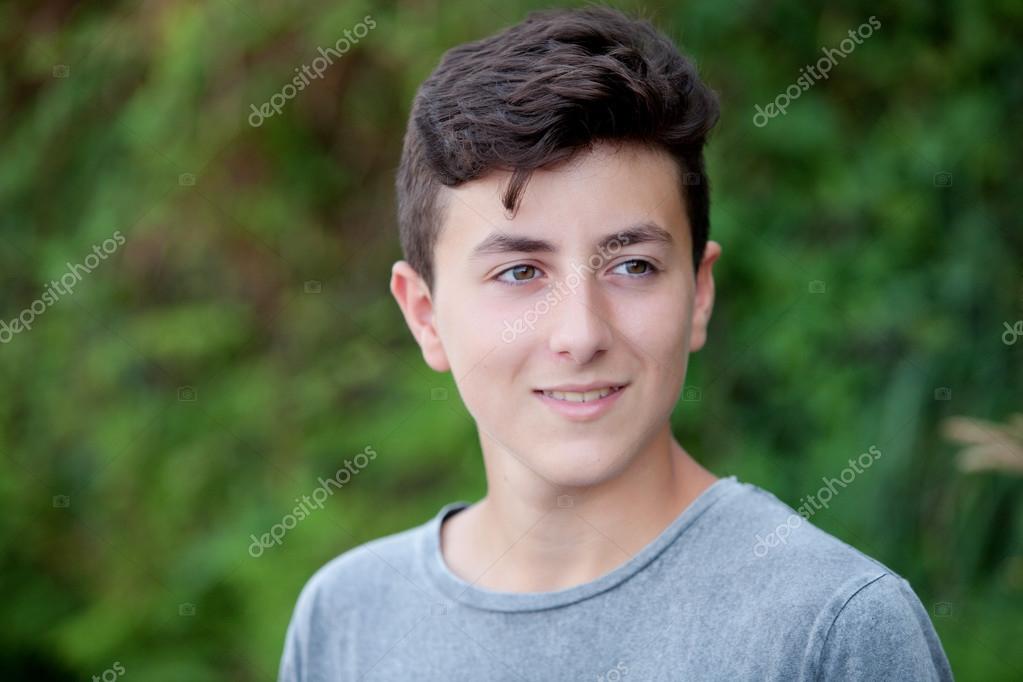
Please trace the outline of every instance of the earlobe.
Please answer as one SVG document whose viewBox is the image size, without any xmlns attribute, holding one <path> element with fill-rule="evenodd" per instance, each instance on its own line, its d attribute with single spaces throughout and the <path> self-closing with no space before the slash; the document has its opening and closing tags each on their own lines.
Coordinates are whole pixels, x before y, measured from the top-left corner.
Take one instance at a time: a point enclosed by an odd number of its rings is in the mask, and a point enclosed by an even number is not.
<svg viewBox="0 0 1023 682">
<path fill-rule="evenodd" d="M 393 264 L 390 289 L 414 338 L 420 347 L 425 361 L 434 370 L 440 372 L 450 371 L 450 367 L 434 322 L 435 318 L 431 293 L 424 280 L 407 262 L 402 260 Z"/>
</svg>

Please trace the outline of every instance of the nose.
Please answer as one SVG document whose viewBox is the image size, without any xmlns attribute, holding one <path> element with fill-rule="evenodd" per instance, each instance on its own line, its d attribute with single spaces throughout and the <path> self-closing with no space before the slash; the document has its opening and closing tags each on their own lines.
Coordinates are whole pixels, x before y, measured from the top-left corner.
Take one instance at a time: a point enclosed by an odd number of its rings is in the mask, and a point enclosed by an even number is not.
<svg viewBox="0 0 1023 682">
<path fill-rule="evenodd" d="M 613 337 L 612 328 L 608 318 L 607 308 L 597 285 L 591 279 L 587 278 L 552 311 L 553 320 L 548 343 L 551 351 L 559 356 L 573 361 L 578 364 L 584 364 L 591 361 L 609 348 Z"/>
</svg>

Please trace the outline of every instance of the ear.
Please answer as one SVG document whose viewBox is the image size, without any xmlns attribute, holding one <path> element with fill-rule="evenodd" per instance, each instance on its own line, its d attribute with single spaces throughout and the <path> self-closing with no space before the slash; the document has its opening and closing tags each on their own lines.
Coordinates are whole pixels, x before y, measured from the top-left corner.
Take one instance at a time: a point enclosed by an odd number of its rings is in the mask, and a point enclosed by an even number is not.
<svg viewBox="0 0 1023 682">
<path fill-rule="evenodd" d="M 434 371 L 445 372 L 450 370 L 450 365 L 446 357 L 440 338 L 434 325 L 434 315 L 432 297 L 428 287 L 423 279 L 407 262 L 402 260 L 395 263 L 392 268 L 392 276 L 390 282 L 390 290 L 400 308 L 409 328 L 420 347 L 425 361 Z"/>
<path fill-rule="evenodd" d="M 690 352 L 696 352 L 704 346 L 707 336 L 707 329 L 713 308 L 715 291 L 712 270 L 713 265 L 721 255 L 721 245 L 714 241 L 708 241 L 699 267 L 696 276 L 696 283 L 690 339 Z"/>
</svg>

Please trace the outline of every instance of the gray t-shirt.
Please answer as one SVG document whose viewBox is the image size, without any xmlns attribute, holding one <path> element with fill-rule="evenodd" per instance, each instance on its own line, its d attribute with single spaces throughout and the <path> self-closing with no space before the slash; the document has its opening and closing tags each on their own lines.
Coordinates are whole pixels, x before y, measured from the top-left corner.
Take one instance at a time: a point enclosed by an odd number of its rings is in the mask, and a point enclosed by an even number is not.
<svg viewBox="0 0 1023 682">
<path fill-rule="evenodd" d="M 888 568 L 810 524 L 768 492 L 730 476 L 716 481 L 639 553 L 614 570 L 587 584 L 547 593 L 508 593 L 483 589 L 463 581 L 448 569 L 439 550 L 440 521 L 467 506 L 466 502 L 449 503 L 424 525 L 353 548 L 322 567 L 303 588 L 288 629 L 279 675 L 280 681 L 401 680 L 586 680 L 627 682 L 631 680 L 952 680 L 951 669 L 927 614 L 909 584 Z"/>
</svg>

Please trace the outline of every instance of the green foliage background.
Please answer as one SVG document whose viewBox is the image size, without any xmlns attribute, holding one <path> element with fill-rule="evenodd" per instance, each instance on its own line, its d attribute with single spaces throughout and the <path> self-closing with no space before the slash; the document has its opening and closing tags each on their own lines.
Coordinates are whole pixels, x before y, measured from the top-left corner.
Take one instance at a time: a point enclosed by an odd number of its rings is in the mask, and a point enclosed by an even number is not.
<svg viewBox="0 0 1023 682">
<path fill-rule="evenodd" d="M 449 500 L 477 500 L 485 491 L 475 431 L 451 381 L 424 366 L 385 285 L 398 251 L 391 189 L 410 97 L 446 48 L 516 22 L 540 2 L 482 2 L 75 2 L 0 4 L 0 319 L 12 320 L 73 264 L 119 230 L 127 243 L 0 350 L 0 574 L 3 587 L 0 664 L 4 679 L 90 679 L 119 661 L 133 680 L 261 680 L 274 678 L 288 617 L 302 583 L 326 560 L 359 543 L 419 524 Z M 688 384 L 700 389 L 701 401 L 681 401 L 674 420 L 681 442 L 714 472 L 762 485 L 793 506 L 873 444 L 885 455 L 812 522 L 881 560 L 910 580 L 933 617 L 959 680 L 1023 680 L 1023 510 L 1020 478 L 1009 471 L 961 472 L 941 420 L 959 414 L 1002 422 L 1022 410 L 1023 343 L 1003 343 L 1004 323 L 1022 319 L 1023 4 L 1009 0 L 873 3 L 695 1 L 620 5 L 652 17 L 697 59 L 704 77 L 720 92 L 724 112 L 708 153 L 715 194 L 711 236 L 723 244 L 709 347 L 693 357 Z M 380 454 L 369 468 L 258 559 L 249 555 L 250 534 L 262 534 L 317 485 L 368 444 Z M 764 105 L 872 14 L 883 26 L 777 119 L 753 126 L 754 104 Z M 262 127 L 249 126 L 248 114 L 368 14 L 378 26 Z"/>
</svg>

